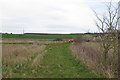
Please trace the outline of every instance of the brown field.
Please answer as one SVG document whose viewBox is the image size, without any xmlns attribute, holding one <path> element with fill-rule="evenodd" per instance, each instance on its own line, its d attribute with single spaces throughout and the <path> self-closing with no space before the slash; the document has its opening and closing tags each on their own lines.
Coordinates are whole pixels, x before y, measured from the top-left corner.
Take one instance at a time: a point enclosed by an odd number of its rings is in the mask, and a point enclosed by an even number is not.
<svg viewBox="0 0 120 80">
<path fill-rule="evenodd" d="M 63 41 L 52 41 L 55 39 L 31 39 L 17 38 L 3 38 L 2 41 L 2 43 L 38 43 L 36 44 L 45 43 L 62 43 L 68 41 L 68 39 L 63 39 Z"/>
<path fill-rule="evenodd" d="M 40 63 L 40 59 L 41 61 L 43 57 L 45 52 L 45 47 L 47 46 L 43 45 L 29 44 L 3 44 L 2 47 L 2 66 L 4 67 L 3 69 L 2 76 L 5 77 L 9 77 L 9 78 L 16 73 L 15 71 L 20 68 L 23 67 L 23 68 L 26 67 L 39 65 L 36 63 Z M 7 68 L 7 70 L 4 69 Z M 16 68 L 11 68 L 14 67 Z"/>
<path fill-rule="evenodd" d="M 29 57 L 34 56 L 34 54 L 38 52 L 42 52 L 45 48 L 45 45 L 41 45 L 40 47 L 40 45 L 32 44 L 33 45 L 29 44 L 3 44 L 2 47 L 2 60 L 6 62 L 16 62 L 14 63 L 26 61 Z"/>
</svg>

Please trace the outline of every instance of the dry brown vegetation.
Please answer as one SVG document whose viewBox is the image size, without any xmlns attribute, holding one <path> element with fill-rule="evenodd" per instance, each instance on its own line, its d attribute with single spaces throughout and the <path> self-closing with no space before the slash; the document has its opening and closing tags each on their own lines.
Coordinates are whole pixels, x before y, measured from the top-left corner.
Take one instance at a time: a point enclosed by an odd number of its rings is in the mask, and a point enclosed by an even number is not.
<svg viewBox="0 0 120 80">
<path fill-rule="evenodd" d="M 45 45 L 40 45 L 42 46 L 38 45 L 32 44 L 34 45 L 26 44 L 3 44 L 2 47 L 2 57 L 3 61 L 8 62 L 14 62 L 12 63 L 16 62 L 14 63 L 26 61 L 29 57 L 34 56 L 34 54 L 38 52 L 42 52 L 45 48 Z"/>
<path fill-rule="evenodd" d="M 111 54 L 113 50 L 110 50 L 108 54 L 108 59 L 105 65 L 104 62 L 104 56 L 103 49 L 101 49 L 100 44 L 101 43 L 93 42 L 84 42 L 80 44 L 72 44 L 70 47 L 70 48 L 72 51 L 74 56 L 77 58 L 81 59 L 84 63 L 90 67 L 94 67 L 95 69 L 94 71 L 95 73 L 100 72 L 104 74 L 105 75 L 110 78 L 117 77 L 117 73 L 118 75 L 117 71 L 118 57 L 116 56 L 113 60 L 112 55 L 113 54 Z"/>
<path fill-rule="evenodd" d="M 2 41 L 2 43 L 33 43 L 37 44 L 46 43 L 62 43 L 67 41 L 67 39 L 63 39 L 63 41 L 52 41 L 55 39 L 32 39 L 18 38 L 3 38 Z"/>
<path fill-rule="evenodd" d="M 3 70 L 4 70 L 3 73 L 2 72 L 4 78 L 5 77 L 13 77 L 11 76 L 15 74 L 14 70 L 15 72 L 17 68 L 18 69 L 23 67 L 24 68 L 26 64 L 26 67 L 31 66 L 36 66 L 39 61 L 40 64 L 40 60 L 42 60 L 45 53 L 46 52 L 45 47 L 46 47 L 45 45 L 29 44 L 2 44 L 2 66 L 4 67 Z M 5 71 L 5 69 L 6 69 L 8 70 Z"/>
</svg>

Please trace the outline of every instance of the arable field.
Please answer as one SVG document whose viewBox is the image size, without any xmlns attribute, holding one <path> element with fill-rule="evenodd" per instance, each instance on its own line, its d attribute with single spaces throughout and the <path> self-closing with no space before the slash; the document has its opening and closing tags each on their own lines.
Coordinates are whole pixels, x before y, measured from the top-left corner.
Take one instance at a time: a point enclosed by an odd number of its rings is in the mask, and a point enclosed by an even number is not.
<svg viewBox="0 0 120 80">
<path fill-rule="evenodd" d="M 43 34 L 39 35 L 27 34 L 2 34 L 2 38 L 25 38 L 29 39 L 27 38 L 32 39 L 54 39 L 58 38 L 69 39 L 74 38 L 72 37 L 77 36 L 77 34 L 51 34 L 41 35 Z"/>
<path fill-rule="evenodd" d="M 75 37 L 75 36 L 82 35 L 88 35 L 93 36 L 95 34 L 46 34 L 42 35 L 44 34 L 39 35 L 29 34 L 2 34 L 2 38 L 21 38 L 34 39 L 54 39 L 58 38 L 67 39 L 71 39 Z"/>
<path fill-rule="evenodd" d="M 3 38 L 2 40 L 2 44 L 42 44 L 55 43 L 59 42 L 60 43 L 67 42 L 69 40 L 67 39 L 63 39 L 63 41 L 52 41 L 55 39 L 34 39 L 20 38 Z"/>
<path fill-rule="evenodd" d="M 98 74 L 94 74 L 91 69 L 84 65 L 80 60 L 75 58 L 73 55 L 72 51 L 68 47 L 72 44 L 67 42 L 67 39 L 63 41 L 53 41 L 53 39 L 29 39 L 11 38 L 3 38 L 2 47 L 2 74 L 4 78 L 97 78 L 104 77 Z"/>
</svg>

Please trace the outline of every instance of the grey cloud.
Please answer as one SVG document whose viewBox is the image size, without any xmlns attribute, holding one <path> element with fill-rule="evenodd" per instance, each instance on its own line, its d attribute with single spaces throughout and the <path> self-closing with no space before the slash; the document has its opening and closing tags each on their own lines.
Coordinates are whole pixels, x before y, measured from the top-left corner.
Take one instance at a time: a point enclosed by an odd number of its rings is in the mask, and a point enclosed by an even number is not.
<svg viewBox="0 0 120 80">
<path fill-rule="evenodd" d="M 2 10 L 2 22 L 3 32 L 9 31 L 8 32 L 22 33 L 23 28 L 25 28 L 27 32 L 48 32 L 46 31 L 51 32 L 85 32 L 90 28 L 88 27 L 94 24 L 90 22 L 90 21 L 92 17 L 91 11 L 87 5 L 82 2 L 84 2 L 84 0 L 57 0 L 59 1 L 54 0 L 48 1 L 50 0 L 30 0 L 29 2 L 26 0 L 18 0 L 18 2 L 15 0 L 10 0 L 12 1 L 7 0 L 3 0 Z M 92 7 L 94 8 L 96 5 Z M 20 4 L 23 3 L 22 5 Z M 98 6 L 97 9 L 99 8 Z M 85 27 L 84 25 L 85 23 Z"/>
</svg>

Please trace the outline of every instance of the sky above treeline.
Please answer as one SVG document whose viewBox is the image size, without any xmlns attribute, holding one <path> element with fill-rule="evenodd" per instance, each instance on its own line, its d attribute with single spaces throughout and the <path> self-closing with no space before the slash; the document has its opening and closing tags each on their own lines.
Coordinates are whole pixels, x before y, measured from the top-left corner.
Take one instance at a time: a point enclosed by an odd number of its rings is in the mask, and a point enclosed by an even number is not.
<svg viewBox="0 0 120 80">
<path fill-rule="evenodd" d="M 80 33 L 93 32 L 97 32 L 98 30 L 96 26 L 95 25 L 95 17 L 93 11 L 94 10 L 99 13 L 102 14 L 106 10 L 105 5 L 106 4 L 111 0 L 1 0 L 0 3 L 0 32 L 7 33 L 16 33 L 18 34 L 23 33 L 23 29 L 25 33 Z M 112 0 L 114 2 L 117 4 L 119 0 Z"/>
</svg>

